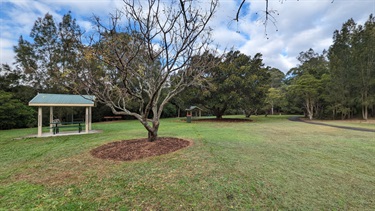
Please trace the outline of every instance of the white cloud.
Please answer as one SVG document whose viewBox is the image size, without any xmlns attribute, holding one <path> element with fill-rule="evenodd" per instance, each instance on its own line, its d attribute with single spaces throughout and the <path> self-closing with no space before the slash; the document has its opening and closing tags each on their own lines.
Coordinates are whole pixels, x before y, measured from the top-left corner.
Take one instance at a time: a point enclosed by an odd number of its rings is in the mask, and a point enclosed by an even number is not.
<svg viewBox="0 0 375 211">
<path fill-rule="evenodd" d="M 294 1 L 290 0 L 278 1 L 270 1 L 269 9 L 277 11 L 279 15 L 275 15 L 278 32 L 270 21 L 267 28 L 267 37 L 265 33 L 265 29 L 262 23 L 264 20 L 265 0 L 247 0 L 243 8 L 239 22 L 233 21 L 241 0 L 219 0 L 220 4 L 210 24 L 213 29 L 213 37 L 222 48 L 228 48 L 232 47 L 252 56 L 258 52 L 262 53 L 266 65 L 278 68 L 285 72 L 299 63 L 296 59 L 300 51 L 305 51 L 311 48 L 320 53 L 324 49 L 328 49 L 332 42 L 333 31 L 341 28 L 342 24 L 352 17 L 358 24 L 363 24 L 371 13 L 375 14 L 375 0 L 335 0 L 332 4 L 330 0 L 308 0 Z M 92 29 L 90 18 L 95 14 L 105 18 L 117 8 L 121 8 L 124 3 L 120 0 L 38 0 L 17 0 L 9 1 L 3 0 L 1 4 L 2 8 L 0 12 L 0 54 L 2 63 L 12 63 L 14 55 L 12 51 L 12 46 L 17 44 L 19 35 L 28 36 L 35 21 L 38 17 L 42 17 L 48 12 L 53 15 L 56 21 L 60 21 L 63 14 L 72 10 L 72 16 L 77 19 L 77 23 L 87 32 Z M 205 1 L 200 1 L 201 8 L 208 8 L 209 4 Z M 258 15 L 258 21 L 253 19 Z"/>
<path fill-rule="evenodd" d="M 13 63 L 14 59 L 13 60 L 14 55 L 13 48 L 13 40 L 1 38 L 0 41 L 0 50 L 1 48 L 0 55 L 0 64 L 7 64 L 11 65 Z"/>
</svg>

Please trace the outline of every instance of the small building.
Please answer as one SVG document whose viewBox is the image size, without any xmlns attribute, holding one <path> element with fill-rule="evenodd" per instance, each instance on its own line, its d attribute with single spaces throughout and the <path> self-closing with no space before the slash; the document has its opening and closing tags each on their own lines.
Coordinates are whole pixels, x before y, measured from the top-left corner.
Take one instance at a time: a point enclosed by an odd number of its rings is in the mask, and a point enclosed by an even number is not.
<svg viewBox="0 0 375 211">
<path fill-rule="evenodd" d="M 52 134 L 53 120 L 53 107 L 85 107 L 86 110 L 85 115 L 85 133 L 87 133 L 91 130 L 92 118 L 92 109 L 95 105 L 95 96 L 89 95 L 79 95 L 61 94 L 57 94 L 39 93 L 29 102 L 29 106 L 38 106 L 38 137 L 42 137 L 42 111 L 43 107 L 50 107 L 50 131 Z"/>
<path fill-rule="evenodd" d="M 190 108 L 186 109 L 185 109 L 187 113 L 187 116 L 194 116 L 194 113 L 196 117 L 201 117 L 201 113 L 202 109 L 197 106 L 190 106 Z"/>
</svg>

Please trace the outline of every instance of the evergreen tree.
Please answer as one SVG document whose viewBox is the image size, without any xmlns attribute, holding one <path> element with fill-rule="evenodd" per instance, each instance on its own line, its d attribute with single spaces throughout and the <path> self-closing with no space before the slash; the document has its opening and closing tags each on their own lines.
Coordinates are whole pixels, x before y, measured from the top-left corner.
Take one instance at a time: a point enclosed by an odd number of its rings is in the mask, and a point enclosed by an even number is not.
<svg viewBox="0 0 375 211">
<path fill-rule="evenodd" d="M 38 18 L 35 22 L 30 34 L 31 40 L 30 42 L 25 40 L 20 35 L 18 45 L 13 48 L 16 54 L 16 65 L 25 73 L 25 81 L 39 91 L 66 92 L 67 90 L 63 87 L 69 84 L 69 80 L 66 76 L 67 69 L 71 69 L 76 67 L 81 55 L 81 38 L 82 34 L 79 27 L 69 13 L 63 16 L 61 23 L 57 24 L 55 22 L 52 15 L 48 13 L 42 18 Z"/>
</svg>

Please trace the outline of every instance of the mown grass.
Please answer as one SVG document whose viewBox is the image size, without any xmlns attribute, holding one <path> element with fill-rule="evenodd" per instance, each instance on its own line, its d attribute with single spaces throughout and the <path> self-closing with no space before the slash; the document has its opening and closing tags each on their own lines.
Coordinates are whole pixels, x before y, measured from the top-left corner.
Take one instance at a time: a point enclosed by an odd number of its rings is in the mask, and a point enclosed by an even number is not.
<svg viewBox="0 0 375 211">
<path fill-rule="evenodd" d="M 0 131 L 0 209 L 22 210 L 27 209 L 48 210 L 52 209 L 65 210 L 217 210 L 281 209 L 294 210 L 308 209 L 321 210 L 375 210 L 375 133 L 355 131 L 288 121 L 286 116 L 270 116 L 266 117 L 253 117 L 254 122 L 234 123 L 193 122 L 189 124 L 179 119 L 164 119 L 161 124 L 159 135 L 177 137 L 193 140 L 195 145 L 171 154 L 130 162 L 122 162 L 96 159 L 89 154 L 89 150 L 106 143 L 119 140 L 146 137 L 145 131 L 137 121 L 128 121 L 94 124 L 93 129 L 103 130 L 104 133 L 75 136 L 17 139 L 36 132 L 36 129 Z"/>
</svg>

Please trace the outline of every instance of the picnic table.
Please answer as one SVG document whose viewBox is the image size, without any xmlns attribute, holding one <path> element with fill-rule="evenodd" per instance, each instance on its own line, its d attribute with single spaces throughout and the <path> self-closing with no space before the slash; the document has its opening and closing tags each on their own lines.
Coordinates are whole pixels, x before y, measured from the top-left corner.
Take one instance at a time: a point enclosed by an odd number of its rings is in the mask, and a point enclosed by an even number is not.
<svg viewBox="0 0 375 211">
<path fill-rule="evenodd" d="M 61 128 L 77 128 L 77 129 L 79 133 L 81 132 L 83 127 L 84 127 L 85 122 L 81 121 L 71 122 L 61 122 L 57 119 L 56 119 L 49 125 L 53 125 L 49 128 L 53 130 L 53 134 L 57 134 L 59 133 Z"/>
</svg>

